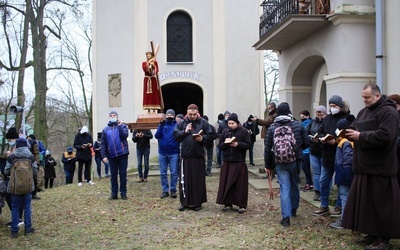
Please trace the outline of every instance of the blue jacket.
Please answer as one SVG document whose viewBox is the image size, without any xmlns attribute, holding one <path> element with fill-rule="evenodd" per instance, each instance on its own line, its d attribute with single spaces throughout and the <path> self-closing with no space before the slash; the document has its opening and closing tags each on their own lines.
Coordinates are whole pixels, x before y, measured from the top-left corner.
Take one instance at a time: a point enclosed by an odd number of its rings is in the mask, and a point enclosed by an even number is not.
<svg viewBox="0 0 400 250">
<path fill-rule="evenodd" d="M 128 128 L 126 124 L 120 124 L 119 126 L 117 122 L 113 123 L 109 122 L 107 127 L 104 128 L 102 132 L 102 136 L 101 154 L 104 159 L 104 157 L 111 158 L 115 158 L 119 156 L 129 154 L 129 150 L 127 140 L 129 133 Z"/>
<path fill-rule="evenodd" d="M 353 172 L 352 168 L 353 158 L 353 146 L 351 142 L 350 142 L 346 139 L 341 139 L 341 140 L 338 145 L 336 152 L 335 159 L 335 184 L 339 186 L 350 186 L 353 179 Z"/>
<path fill-rule="evenodd" d="M 309 118 L 303 121 L 302 122 L 302 127 L 307 130 L 308 125 L 313 121 L 313 120 Z M 303 155 L 305 154 L 309 154 L 310 153 L 310 149 L 309 147 L 307 148 L 302 151 Z"/>
<path fill-rule="evenodd" d="M 171 122 L 165 121 L 159 125 L 155 134 L 155 138 L 158 139 L 158 150 L 159 154 L 163 154 L 172 155 L 179 154 L 179 142 L 175 140 L 173 134 L 175 127 L 177 124 L 175 120 Z"/>
</svg>

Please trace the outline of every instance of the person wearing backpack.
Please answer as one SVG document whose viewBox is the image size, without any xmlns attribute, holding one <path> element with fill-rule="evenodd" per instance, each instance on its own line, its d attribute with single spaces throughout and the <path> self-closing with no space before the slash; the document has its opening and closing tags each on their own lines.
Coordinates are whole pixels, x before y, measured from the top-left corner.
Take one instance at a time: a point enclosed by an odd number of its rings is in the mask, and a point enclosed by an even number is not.
<svg viewBox="0 0 400 250">
<path fill-rule="evenodd" d="M 11 193 L 12 213 L 11 235 L 12 239 L 18 237 L 18 225 L 20 220 L 19 215 L 20 206 L 22 206 L 24 210 L 24 221 L 25 229 L 24 234 L 29 235 L 35 231 L 32 225 L 31 203 L 32 199 L 32 192 L 34 188 L 34 177 L 36 177 L 38 169 L 35 159 L 33 155 L 28 148 L 28 141 L 24 138 L 20 138 L 16 140 L 16 149 L 8 156 L 6 166 L 4 172 L 10 178 L 7 187 L 7 192 Z"/>
<path fill-rule="evenodd" d="M 280 187 L 281 210 L 282 218 L 280 223 L 285 227 L 290 226 L 290 218 L 295 217 L 299 206 L 300 196 L 299 184 L 300 164 L 302 157 L 302 150 L 310 146 L 310 140 L 300 121 L 293 121 L 288 103 L 281 103 L 277 109 L 277 116 L 273 123 L 268 129 L 265 142 L 265 151 L 264 151 L 266 171 L 270 173 L 272 170 L 275 163 Z"/>
<path fill-rule="evenodd" d="M 40 168 L 40 159 L 39 144 L 36 138 L 33 134 L 31 134 L 26 138 L 29 144 L 28 147 L 33 155 L 34 155 L 35 160 L 38 167 L 38 173 L 35 178 L 34 181 L 35 188 L 34 189 L 32 193 L 32 199 L 41 199 L 37 194 L 39 188 L 37 187 L 40 186 L 42 182 L 41 178 L 44 176 L 43 169 Z"/>
</svg>

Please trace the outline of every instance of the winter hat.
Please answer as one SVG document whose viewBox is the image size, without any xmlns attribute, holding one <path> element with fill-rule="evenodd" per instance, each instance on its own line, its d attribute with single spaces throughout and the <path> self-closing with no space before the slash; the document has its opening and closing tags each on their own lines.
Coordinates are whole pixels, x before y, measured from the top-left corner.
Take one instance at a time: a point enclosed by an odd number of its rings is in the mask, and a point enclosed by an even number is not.
<svg viewBox="0 0 400 250">
<path fill-rule="evenodd" d="M 339 120 L 337 124 L 337 128 L 340 130 L 344 129 L 348 129 L 352 123 L 355 119 L 354 115 L 350 115 L 346 117 Z"/>
<path fill-rule="evenodd" d="M 188 110 L 198 110 L 198 106 L 195 104 L 190 104 L 187 109 Z"/>
<path fill-rule="evenodd" d="M 204 120 L 209 121 L 209 119 L 207 115 L 203 115 L 203 119 L 206 119 Z"/>
<path fill-rule="evenodd" d="M 340 107 L 341 108 L 343 108 L 344 104 L 344 103 L 341 97 L 337 95 L 333 95 L 329 100 L 329 104 L 334 104 Z"/>
<path fill-rule="evenodd" d="M 400 95 L 396 94 L 393 94 L 389 96 L 390 99 L 396 102 L 397 105 L 400 105 Z"/>
<path fill-rule="evenodd" d="M 51 153 L 48 149 L 47 151 L 46 149 L 45 156 L 50 155 L 51 155 Z"/>
<path fill-rule="evenodd" d="M 230 115 L 231 113 L 227 110 L 226 110 L 223 115 L 226 116 L 226 115 Z"/>
<path fill-rule="evenodd" d="M 73 147 L 72 146 L 68 146 L 67 148 L 67 152 L 71 153 L 72 151 L 73 153 Z"/>
<path fill-rule="evenodd" d="M 113 111 L 110 111 L 109 116 L 112 116 L 110 115 L 115 114 L 118 118 L 118 114 L 115 110 L 111 110 Z"/>
<path fill-rule="evenodd" d="M 102 132 L 98 132 L 97 135 L 97 139 L 101 139 L 102 135 Z"/>
<path fill-rule="evenodd" d="M 179 119 L 184 119 L 184 118 L 183 114 L 179 114 L 175 117 L 181 118 Z"/>
<path fill-rule="evenodd" d="M 218 120 L 224 120 L 224 116 L 221 112 L 218 116 Z"/>
<path fill-rule="evenodd" d="M 247 120 L 249 122 L 251 122 L 254 117 L 253 115 L 250 115 Z"/>
<path fill-rule="evenodd" d="M 327 110 L 325 106 L 321 105 L 317 107 L 316 110 L 318 112 L 323 112 L 325 115 L 327 112 Z"/>
<path fill-rule="evenodd" d="M 5 138 L 8 139 L 18 139 L 19 137 L 18 133 L 17 132 L 15 127 L 10 127 L 12 128 L 9 128 L 6 134 Z"/>
<path fill-rule="evenodd" d="M 234 123 L 240 124 L 239 119 L 238 121 L 238 117 L 236 113 L 231 113 L 228 118 L 228 121 L 231 121 L 229 120 L 236 122 Z"/>
<path fill-rule="evenodd" d="M 284 102 L 280 104 L 277 109 L 277 114 L 278 116 L 283 115 L 287 115 L 291 114 L 290 108 L 288 103 Z"/>
<path fill-rule="evenodd" d="M 18 138 L 16 141 L 16 148 L 23 147 L 27 147 L 28 143 L 27 145 L 27 140 L 24 138 Z"/>
<path fill-rule="evenodd" d="M 31 138 L 29 139 L 36 140 L 36 138 L 34 134 L 30 134 L 28 137 L 28 139 Z"/>
<path fill-rule="evenodd" d="M 166 114 L 171 114 L 174 118 L 175 116 L 175 111 L 172 109 L 168 109 L 166 112 Z"/>
<path fill-rule="evenodd" d="M 80 131 L 80 134 L 87 133 L 88 133 L 88 127 L 87 126 L 83 126 Z"/>
</svg>

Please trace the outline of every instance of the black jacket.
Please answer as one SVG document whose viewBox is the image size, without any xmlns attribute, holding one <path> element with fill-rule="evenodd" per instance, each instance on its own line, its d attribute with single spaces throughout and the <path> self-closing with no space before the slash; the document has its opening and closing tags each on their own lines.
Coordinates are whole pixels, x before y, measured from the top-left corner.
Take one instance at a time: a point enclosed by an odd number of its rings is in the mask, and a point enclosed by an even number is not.
<svg viewBox="0 0 400 250">
<path fill-rule="evenodd" d="M 250 136 L 251 141 L 253 144 L 256 140 L 256 134 L 257 136 L 260 132 L 260 131 L 256 122 L 253 122 L 251 125 L 247 120 L 244 124 L 243 122 L 243 127 L 247 130 Z"/>
<path fill-rule="evenodd" d="M 220 138 L 220 142 L 219 146 L 222 151 L 223 149 L 223 161 L 230 162 L 245 162 L 246 156 L 246 152 L 250 147 L 251 142 L 249 134 L 247 130 L 239 123 L 237 128 L 233 130 L 229 129 L 230 128 L 223 130 Z M 230 138 L 235 137 L 238 143 L 238 147 L 233 147 L 228 144 L 224 143 L 226 138 Z"/>
<path fill-rule="evenodd" d="M 322 125 L 322 120 L 315 119 L 306 127 L 307 133 L 308 135 L 313 136 L 317 133 Z M 310 154 L 314 155 L 315 156 L 321 156 L 322 154 L 322 144 L 320 141 L 316 142 L 311 141 L 310 148 Z"/>
<path fill-rule="evenodd" d="M 93 145 L 93 141 L 92 136 L 88 133 L 81 134 L 79 133 L 77 134 L 76 134 L 74 142 L 74 148 L 76 148 L 76 159 L 79 161 L 86 161 L 91 160 L 92 156 L 92 153 L 90 147 L 83 148 L 83 144 L 87 144 L 89 143 Z"/>
<path fill-rule="evenodd" d="M 132 134 L 132 141 L 136 143 L 137 143 L 137 149 L 141 150 L 150 148 L 150 139 L 154 138 L 153 137 L 153 135 L 150 129 L 146 129 L 142 130 L 134 130 Z M 141 132 L 143 133 L 143 137 L 136 137 L 136 134 Z"/>
</svg>

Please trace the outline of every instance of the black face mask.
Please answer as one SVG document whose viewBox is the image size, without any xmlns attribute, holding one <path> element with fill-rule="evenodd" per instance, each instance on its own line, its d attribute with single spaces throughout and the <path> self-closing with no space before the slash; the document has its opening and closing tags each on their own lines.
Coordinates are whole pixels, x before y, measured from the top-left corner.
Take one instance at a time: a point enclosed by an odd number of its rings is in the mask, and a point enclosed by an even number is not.
<svg viewBox="0 0 400 250">
<path fill-rule="evenodd" d="M 68 154 L 72 154 L 74 152 L 67 152 Z"/>
<path fill-rule="evenodd" d="M 302 123 L 303 122 L 308 119 L 306 118 L 301 119 Z"/>
<path fill-rule="evenodd" d="M 172 123 L 174 119 L 175 118 L 169 117 L 165 119 L 168 121 L 166 122 Z"/>
</svg>

